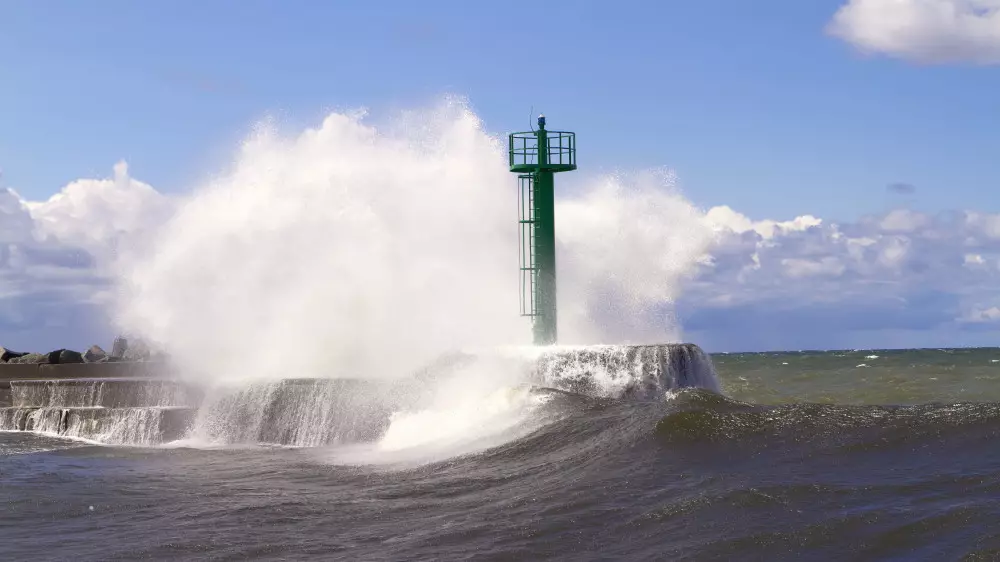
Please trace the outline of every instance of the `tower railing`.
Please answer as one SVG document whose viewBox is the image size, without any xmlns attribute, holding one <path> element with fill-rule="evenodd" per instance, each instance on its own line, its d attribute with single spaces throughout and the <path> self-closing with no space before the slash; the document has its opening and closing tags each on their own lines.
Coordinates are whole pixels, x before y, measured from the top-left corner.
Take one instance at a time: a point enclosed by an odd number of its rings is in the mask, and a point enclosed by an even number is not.
<svg viewBox="0 0 1000 562">
<path fill-rule="evenodd" d="M 562 131 L 546 131 L 547 143 L 546 157 L 547 163 L 543 165 L 539 165 L 538 152 L 538 141 L 537 132 L 518 132 L 509 134 L 509 166 L 512 171 L 531 171 L 541 169 L 556 171 L 568 171 L 576 169 L 576 148 L 575 133 Z"/>
</svg>

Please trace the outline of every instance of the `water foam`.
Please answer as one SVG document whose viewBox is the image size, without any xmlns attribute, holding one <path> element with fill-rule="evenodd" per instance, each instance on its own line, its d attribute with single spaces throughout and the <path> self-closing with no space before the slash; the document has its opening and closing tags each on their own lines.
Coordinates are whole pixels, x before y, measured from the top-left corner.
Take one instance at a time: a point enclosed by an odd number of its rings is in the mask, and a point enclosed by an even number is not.
<svg viewBox="0 0 1000 562">
<path fill-rule="evenodd" d="M 132 253 L 124 266 L 126 289 L 120 319 L 125 326 L 168 348 L 179 350 L 185 371 L 238 380 L 309 376 L 374 378 L 404 374 L 444 349 L 527 339 L 524 321 L 516 316 L 516 236 L 510 211 L 513 188 L 500 163 L 501 148 L 496 140 L 483 132 L 479 120 L 463 105 L 450 104 L 428 114 L 411 114 L 391 128 L 379 129 L 362 122 L 363 115 L 331 114 L 319 127 L 287 139 L 272 128 L 263 128 L 244 144 L 232 172 L 196 190 L 143 254 Z"/>
<path fill-rule="evenodd" d="M 513 366 L 508 355 L 497 353 L 470 355 L 467 360 L 428 381 L 430 392 L 419 399 L 402 405 L 389 417 L 387 426 L 375 442 L 334 448 L 325 455 L 328 460 L 343 464 L 409 465 L 420 464 L 459 455 L 475 453 L 524 435 L 556 418 L 554 414 L 541 408 L 549 396 L 534 393 L 532 386 L 524 382 L 531 377 L 527 370 Z"/>
<path fill-rule="evenodd" d="M 471 350 L 444 356 L 417 377 L 425 381 L 488 358 L 495 368 L 520 373 L 520 379 L 533 385 L 577 393 L 600 398 L 616 398 L 661 399 L 666 391 L 694 387 L 720 392 L 719 381 L 712 361 L 697 345 L 684 343 L 651 345 L 533 346 L 505 347 L 489 350 Z"/>
<path fill-rule="evenodd" d="M 194 191 L 148 245 L 121 254 L 122 290 L 118 319 L 124 326 L 176 352 L 186 371 L 239 380 L 304 376 L 371 377 L 406 374 L 444 352 L 460 348 L 528 343 L 528 321 L 517 316 L 515 181 L 507 170 L 503 140 L 486 132 L 477 116 L 461 100 L 450 100 L 433 109 L 405 113 L 380 128 L 368 123 L 363 113 L 329 115 L 318 128 L 284 137 L 272 127 L 262 127 L 243 145 L 232 170 Z M 710 241 L 711 232 L 697 211 L 676 192 L 671 175 L 653 173 L 596 180 L 557 201 L 562 340 L 575 343 L 633 343 L 678 340 L 681 334 L 662 307 L 672 300 Z"/>
<path fill-rule="evenodd" d="M 190 408 L 154 407 L 104 408 L 72 408 L 65 411 L 64 427 L 57 433 L 63 437 L 79 438 L 103 444 L 139 446 L 152 446 L 179 438 L 186 429 Z"/>
<path fill-rule="evenodd" d="M 406 388 L 371 381 L 330 379 L 288 379 L 280 381 L 263 381 L 243 386 L 215 387 L 209 394 L 200 409 L 187 439 L 190 445 L 208 446 L 269 444 L 308 447 L 375 440 L 384 430 L 390 414 L 400 405 L 400 399 L 407 394 Z"/>
<path fill-rule="evenodd" d="M 242 146 L 231 169 L 196 189 L 177 204 L 174 216 L 141 243 L 119 252 L 120 292 L 116 315 L 120 326 L 172 352 L 181 376 L 221 388 L 203 407 L 194 433 L 209 443 L 260 440 L 267 429 L 277 379 L 307 377 L 380 379 L 405 376 L 444 353 L 459 349 L 528 344 L 529 322 L 518 316 L 515 181 L 506 166 L 504 138 L 485 132 L 482 122 L 462 100 L 450 99 L 431 109 L 406 112 L 373 126 L 364 112 L 329 114 L 318 127 L 287 136 L 271 124 L 262 125 Z M 608 342 L 647 343 L 679 340 L 680 332 L 667 307 L 710 243 L 712 232 L 700 213 L 677 193 L 671 174 L 651 173 L 582 181 L 570 197 L 557 192 L 561 340 L 581 344 Z M 398 406 L 380 442 L 383 451 L 401 451 L 407 442 L 450 449 L 457 441 L 482 443 L 524 424 L 533 402 L 520 390 L 531 374 L 519 369 L 486 384 L 480 374 L 434 384 L 424 402 Z M 344 409 L 332 396 L 333 403 L 307 397 L 287 419 L 329 426 L 333 410 Z M 342 441 L 352 428 L 339 426 L 340 435 L 298 432 L 290 440 L 311 445 Z"/>
<path fill-rule="evenodd" d="M 700 388 L 720 392 L 719 382 L 713 364 L 700 348 L 691 344 L 667 344 L 669 345 L 558 347 L 542 351 L 537 360 L 535 378 L 554 388 L 601 397 L 651 399 L 662 399 L 667 392 L 683 388 Z"/>
</svg>

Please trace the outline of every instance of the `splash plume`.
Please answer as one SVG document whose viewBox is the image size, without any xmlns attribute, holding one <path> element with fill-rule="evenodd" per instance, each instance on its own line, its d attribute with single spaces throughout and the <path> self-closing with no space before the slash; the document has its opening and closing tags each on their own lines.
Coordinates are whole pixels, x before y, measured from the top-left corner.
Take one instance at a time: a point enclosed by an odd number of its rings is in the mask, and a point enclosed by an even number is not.
<svg viewBox="0 0 1000 562">
<path fill-rule="evenodd" d="M 176 353 L 188 372 L 210 372 L 221 378 L 273 378 L 285 376 L 379 377 L 402 375 L 444 352 L 460 348 L 524 344 L 530 340 L 529 324 L 517 315 L 515 184 L 505 165 L 505 149 L 500 138 L 485 131 L 479 118 L 461 100 L 449 100 L 429 110 L 407 112 L 380 128 L 366 122 L 365 113 L 331 114 L 317 127 L 292 136 L 280 135 L 273 126 L 261 126 L 242 146 L 231 170 L 193 191 L 147 245 L 122 257 L 122 296 L 117 317 L 121 325 Z M 671 177 L 652 174 L 633 179 L 606 178 L 557 203 L 557 231 L 560 246 L 562 333 L 566 343 L 617 343 L 621 341 L 677 339 L 679 333 L 667 315 L 649 317 L 676 296 L 681 282 L 708 245 L 711 234 L 695 209 L 672 190 Z"/>
</svg>

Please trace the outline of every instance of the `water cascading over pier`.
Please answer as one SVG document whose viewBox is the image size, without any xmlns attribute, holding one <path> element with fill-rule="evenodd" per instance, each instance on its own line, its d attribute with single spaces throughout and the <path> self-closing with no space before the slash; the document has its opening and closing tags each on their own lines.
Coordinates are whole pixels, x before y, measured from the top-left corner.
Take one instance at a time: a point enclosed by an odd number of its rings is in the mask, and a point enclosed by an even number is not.
<svg viewBox="0 0 1000 562">
<path fill-rule="evenodd" d="M 107 444 L 130 445 L 155 445 L 183 437 L 189 428 L 202 397 L 194 387 L 167 380 L 135 378 L 117 378 L 113 379 L 79 379 L 23 380 L 10 382 L 11 406 L 0 408 L 0 431 L 30 431 L 64 437 L 80 438 Z"/>
<path fill-rule="evenodd" d="M 146 337 L 185 351 L 162 377 L 110 374 L 134 368 L 129 364 L 49 365 L 11 384 L 10 398 L 0 386 L 0 430 L 35 431 L 113 444 L 152 445 L 177 440 L 210 445 L 274 444 L 310 447 L 388 441 L 395 446 L 447 429 L 446 442 L 461 432 L 495 431 L 523 418 L 523 394 L 557 390 L 602 398 L 661 400 L 667 391 L 690 386 L 719 390 L 711 360 L 694 344 L 612 345 L 564 345 L 606 318 L 579 304 L 583 289 L 608 279 L 621 264 L 590 256 L 586 268 L 566 267 L 562 287 L 575 310 L 564 309 L 561 340 L 559 327 L 554 174 L 577 169 L 575 133 L 549 130 L 542 115 L 536 130 L 509 134 L 507 156 L 464 110 L 454 124 L 444 121 L 434 139 L 386 136 L 344 116 L 328 119 L 320 129 L 286 145 L 262 136 L 247 146 L 237 174 L 195 192 L 149 248 L 135 254 L 124 275 L 130 291 L 121 323 Z M 506 172 L 519 174 L 520 314 L 531 319 L 534 346 L 497 347 L 525 336 L 508 277 L 513 251 Z M 660 216 L 637 222 L 635 209 L 659 207 L 642 198 L 621 210 L 610 202 L 635 195 L 612 191 L 583 203 L 609 215 L 609 222 L 648 232 L 650 224 L 675 223 Z M 565 213 L 564 267 L 599 240 L 607 246 L 607 232 L 577 220 Z M 671 284 L 673 268 L 655 269 L 640 280 Z M 637 285 L 615 279 L 610 289 L 628 295 Z M 659 233 L 639 247 L 646 253 L 660 250 Z M 628 340 L 596 332 L 587 342 Z M 218 221 L 221 210 L 232 210 L 237 220 Z M 662 291 L 642 299 L 660 302 L 670 296 Z"/>
<path fill-rule="evenodd" d="M 260 381 L 242 385 L 202 387 L 180 379 L 139 377 L 10 380 L 10 406 L 0 405 L 0 431 L 28 431 L 115 445 L 154 446 L 182 439 L 197 445 L 251 445 L 262 444 L 310 447 L 376 442 L 386 433 L 398 413 L 431 411 L 439 404 L 439 387 L 460 390 L 463 382 L 484 372 L 502 372 L 537 389 L 551 389 L 600 398 L 658 400 L 668 391 L 689 387 L 720 390 L 712 362 L 695 344 L 665 344 L 657 345 L 546 346 L 503 348 L 447 354 L 410 377 L 380 381 L 360 379 L 307 378 Z M 60 367 L 74 367 L 54 365 L 47 372 L 56 376 Z"/>
</svg>

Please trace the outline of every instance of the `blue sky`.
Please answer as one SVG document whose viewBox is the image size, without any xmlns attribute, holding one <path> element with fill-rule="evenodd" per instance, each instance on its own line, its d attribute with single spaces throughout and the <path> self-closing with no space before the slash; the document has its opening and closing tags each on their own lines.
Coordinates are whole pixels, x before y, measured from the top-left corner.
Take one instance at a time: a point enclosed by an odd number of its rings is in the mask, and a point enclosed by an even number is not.
<svg viewBox="0 0 1000 562">
<path fill-rule="evenodd" d="M 151 208 L 154 197 L 128 175 L 168 196 L 186 193 L 231 165 L 239 144 L 262 117 L 275 116 L 291 131 L 317 125 L 329 112 L 368 107 L 374 117 L 433 103 L 447 93 L 465 96 L 490 132 L 527 129 L 533 113 L 546 112 L 550 127 L 578 132 L 581 170 L 559 185 L 568 190 L 597 173 L 667 167 L 677 172 L 684 195 L 719 229 L 677 307 L 689 334 L 712 350 L 983 345 L 1000 336 L 1000 163 L 1000 117 L 995 104 L 1000 85 L 1000 5 L 994 0 L 768 0 L 756 2 L 432 2 L 178 1 L 24 2 L 0 6 L 0 266 L 28 265 L 0 279 L 0 336 L 21 346 L 79 337 L 93 328 L 82 309 L 62 308 L 66 294 L 88 304 L 101 275 L 79 273 L 106 251 L 96 234 L 147 220 L 141 212 L 122 219 L 95 192 Z M 107 178 L 115 162 L 128 161 L 118 180 L 77 182 L 77 209 L 65 201 L 34 207 L 2 190 L 11 187 L 26 201 L 44 201 L 80 178 Z M 76 271 L 40 279 L 40 265 Z"/>
<path fill-rule="evenodd" d="M 465 94 L 491 131 L 523 130 L 532 107 L 548 112 L 553 125 L 578 131 L 583 166 L 598 171 L 664 166 L 677 170 L 687 196 L 703 207 L 726 204 L 754 217 L 788 218 L 807 213 L 845 221 L 903 203 L 925 212 L 960 207 L 996 211 L 1000 117 L 994 109 L 1000 74 L 986 66 L 922 64 L 885 56 L 866 56 L 824 31 L 842 0 L 735 2 L 503 2 L 138 2 L 109 0 L 100 2 L 6 2 L 0 24 L 0 160 L 6 184 L 30 198 L 44 198 L 75 178 L 103 174 L 117 159 L 128 159 L 133 173 L 164 191 L 183 190 L 220 166 L 254 121 L 270 112 L 292 123 L 311 123 L 328 109 L 367 106 L 376 112 L 420 103 L 442 93 Z M 911 183 L 918 191 L 905 199 L 885 191 L 886 184 Z M 543 60 L 534 54 L 540 45 L 550 53 Z"/>
</svg>

